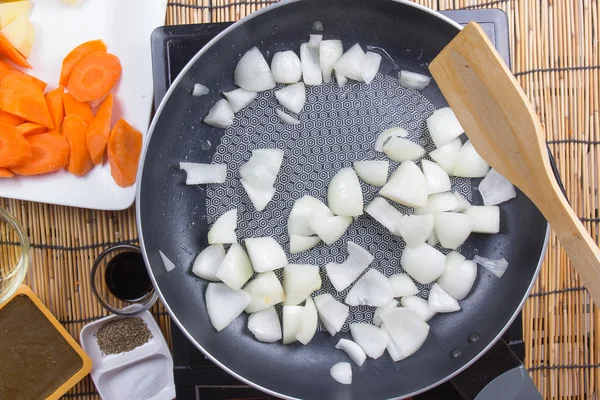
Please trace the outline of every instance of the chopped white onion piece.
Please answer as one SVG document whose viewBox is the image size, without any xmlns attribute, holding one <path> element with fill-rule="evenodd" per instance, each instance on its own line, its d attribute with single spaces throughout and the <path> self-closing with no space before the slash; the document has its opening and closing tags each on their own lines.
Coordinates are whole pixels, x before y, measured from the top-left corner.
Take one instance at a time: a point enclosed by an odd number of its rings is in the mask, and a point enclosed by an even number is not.
<svg viewBox="0 0 600 400">
<path fill-rule="evenodd" d="M 230 248 L 215 275 L 228 286 L 234 290 L 239 290 L 252 277 L 253 273 L 252 265 L 246 252 L 240 244 L 234 243 Z"/>
<path fill-rule="evenodd" d="M 310 226 L 310 222 L 313 218 L 318 220 L 334 216 L 329 208 L 321 201 L 309 195 L 306 195 L 295 201 L 287 221 L 288 225 L 288 233 L 291 235 L 309 236 L 315 234 L 314 230 Z"/>
<path fill-rule="evenodd" d="M 257 96 L 257 92 L 249 91 L 242 88 L 240 88 L 227 92 L 223 92 L 223 94 L 227 99 L 234 113 L 238 112 L 249 105 Z"/>
<path fill-rule="evenodd" d="M 326 245 L 331 245 L 342 237 L 352 223 L 352 217 L 342 216 L 335 216 L 333 217 L 329 217 L 322 219 L 312 219 L 310 222 L 310 227 Z"/>
<path fill-rule="evenodd" d="M 319 55 L 320 67 L 322 71 L 323 77 L 323 81 L 326 83 L 330 82 L 334 64 L 339 60 L 343 53 L 343 43 L 339 40 L 324 40 L 320 42 L 319 51 Z"/>
<path fill-rule="evenodd" d="M 242 290 L 234 290 L 223 283 L 209 283 L 206 291 L 205 298 L 208 314 L 213 327 L 218 331 L 220 331 L 230 324 L 236 318 L 240 315 L 250 302 L 251 298 L 249 294 Z"/>
<path fill-rule="evenodd" d="M 402 273 L 391 275 L 389 279 L 392 289 L 394 297 L 402 297 L 407 296 L 416 295 L 419 291 L 417 287 L 408 274 Z"/>
<path fill-rule="evenodd" d="M 499 278 L 501 278 L 505 272 L 508 266 L 508 262 L 506 259 L 502 258 L 498 260 L 490 259 L 476 255 L 474 257 L 474 262 L 482 266 L 487 269 Z"/>
<path fill-rule="evenodd" d="M 363 275 L 349 291 L 345 299 L 345 303 L 352 306 L 365 305 L 376 307 L 382 306 L 390 303 L 394 296 L 392 290 L 391 285 L 388 278 L 378 271 L 374 269 L 370 269 Z"/>
<path fill-rule="evenodd" d="M 434 218 L 433 214 L 427 214 L 423 215 L 404 215 L 397 225 L 395 231 L 398 234 L 404 239 L 408 247 L 417 247 L 426 242 L 434 228 Z"/>
<path fill-rule="evenodd" d="M 446 259 L 445 268 L 444 272 L 448 271 L 461 263 L 467 259 L 464 256 L 459 253 L 455 251 L 453 251 L 446 255 Z"/>
<path fill-rule="evenodd" d="M 402 353 L 399 347 L 397 346 L 392 337 L 386 328 L 382 323 L 381 327 L 382 331 L 386 333 L 387 339 L 387 350 L 392 360 L 396 362 L 406 358 Z"/>
<path fill-rule="evenodd" d="M 237 209 L 232 209 L 221 215 L 213 224 L 208 233 L 207 238 L 209 244 L 219 244 L 236 243 L 237 240 L 235 231 L 237 227 Z"/>
<path fill-rule="evenodd" d="M 234 73 L 234 83 L 238 86 L 249 91 L 257 92 L 272 89 L 276 86 L 276 83 L 273 79 L 270 68 L 259 49 L 257 47 L 253 47 L 244 54 L 236 66 Z"/>
<path fill-rule="evenodd" d="M 464 211 L 470 207 L 471 207 L 471 205 L 467 199 L 461 194 L 457 192 L 452 192 L 455 197 L 457 201 L 457 206 L 452 210 L 450 211 L 456 212 L 460 212 Z"/>
<path fill-rule="evenodd" d="M 339 383 L 343 384 L 348 385 L 352 383 L 352 375 L 351 364 L 347 362 L 339 362 L 332 366 L 330 370 L 330 374 L 333 379 Z"/>
<path fill-rule="evenodd" d="M 251 160 L 257 164 L 262 166 L 267 169 L 267 171 L 274 175 L 278 175 L 283 159 L 284 155 L 284 151 L 279 149 L 263 148 L 265 149 L 258 149 L 252 150 Z"/>
<path fill-rule="evenodd" d="M 365 161 L 355 161 L 353 164 L 354 169 L 359 177 L 367 184 L 378 187 L 383 187 L 387 181 L 389 165 L 389 161 L 385 160 L 369 160 Z"/>
<path fill-rule="evenodd" d="M 454 312 L 462 309 L 456 299 L 451 296 L 437 283 L 436 283 L 431 287 L 428 299 L 428 303 L 429 309 L 435 312 L 442 313 Z"/>
<path fill-rule="evenodd" d="M 209 93 L 209 89 L 205 86 L 199 83 L 195 83 L 192 92 L 192 96 L 197 97 L 201 97 L 199 96 L 205 95 Z"/>
<path fill-rule="evenodd" d="M 342 350 L 347 353 L 350 358 L 353 362 L 359 366 L 363 366 L 362 365 L 366 359 L 366 355 L 362 348 L 356 343 L 350 340 L 346 339 L 340 339 L 334 348 Z"/>
<path fill-rule="evenodd" d="M 296 337 L 300 331 L 302 327 L 303 320 L 304 314 L 304 307 L 300 306 L 284 306 L 282 314 L 283 322 L 283 344 L 290 344 L 297 341 Z"/>
<path fill-rule="evenodd" d="M 422 157 L 425 153 L 425 150 L 419 145 L 406 139 L 400 137 L 392 136 L 383 146 L 383 152 L 391 159 L 397 162 L 402 162 L 408 160 L 415 161 Z"/>
<path fill-rule="evenodd" d="M 458 301 L 464 299 L 470 291 L 473 285 L 477 275 L 477 267 L 475 261 L 464 260 L 457 265 L 451 268 L 445 270 L 443 274 L 438 279 L 437 283 L 451 296 Z"/>
<path fill-rule="evenodd" d="M 189 185 L 216 183 L 224 183 L 226 179 L 227 169 L 227 164 L 208 164 L 185 162 L 180 162 L 180 169 L 186 171 L 186 184 Z"/>
<path fill-rule="evenodd" d="M 452 174 L 459 177 L 477 178 L 484 177 L 488 172 L 490 167 L 487 163 L 477 152 L 470 141 L 467 141 L 462 147 L 457 156 L 453 169 Z"/>
<path fill-rule="evenodd" d="M 379 193 L 382 196 L 401 204 L 413 207 L 424 207 L 427 202 L 427 184 L 424 175 L 416 164 L 411 161 L 404 161 L 399 166 Z"/>
<path fill-rule="evenodd" d="M 425 75 L 405 70 L 401 70 L 399 74 L 399 82 L 400 86 L 416 90 L 423 90 L 430 84 L 431 78 Z"/>
<path fill-rule="evenodd" d="M 403 251 L 400 262 L 405 271 L 414 279 L 421 284 L 429 284 L 438 278 L 443 272 L 445 268 L 445 256 L 436 249 L 426 244 L 423 244 L 414 248 L 407 247 Z"/>
<path fill-rule="evenodd" d="M 498 206 L 472 206 L 462 212 L 470 217 L 472 224 L 472 232 L 479 233 L 495 234 L 499 232 L 500 228 L 500 210 Z"/>
<path fill-rule="evenodd" d="M 428 193 L 431 194 L 446 192 L 451 190 L 451 185 L 449 177 L 445 170 L 437 163 L 426 160 L 422 160 L 423 173 L 425 177 L 427 183 L 428 189 Z"/>
<path fill-rule="evenodd" d="M 281 268 L 289 264 L 288 263 L 286 255 L 279 243 L 271 237 L 257 237 L 255 238 L 249 238 L 245 239 L 246 247 L 253 266 L 256 272 L 265 272 Z"/>
<path fill-rule="evenodd" d="M 328 191 L 328 204 L 330 209 L 334 215 L 343 216 L 358 216 L 362 214 L 363 210 L 363 196 L 359 180 L 355 172 L 351 167 L 347 167 L 338 171 L 329 184 Z"/>
<path fill-rule="evenodd" d="M 439 240 L 435 231 L 435 228 L 431 233 L 428 239 L 427 240 L 427 244 L 431 245 L 429 246 L 434 246 L 438 244 L 439 242 Z"/>
<path fill-rule="evenodd" d="M 350 325 L 351 334 L 353 339 L 361 348 L 368 357 L 375 359 L 379 358 L 384 352 L 387 346 L 388 335 L 378 327 L 367 323 L 354 323 Z"/>
<path fill-rule="evenodd" d="M 273 306 L 257 312 L 249 316 L 248 321 L 248 328 L 256 338 L 258 340 L 263 342 L 272 343 L 282 339 L 282 332 L 281 323 L 276 309 Z"/>
<path fill-rule="evenodd" d="M 243 289 L 245 291 L 251 296 L 251 303 L 246 307 L 245 312 L 252 313 L 266 309 L 282 302 L 285 298 L 284 291 L 277 277 L 273 271 L 267 271 L 259 274 L 246 285 Z"/>
<path fill-rule="evenodd" d="M 405 129 L 398 127 L 393 127 L 388 129 L 387 129 L 380 133 L 376 141 L 375 148 L 376 152 L 383 152 L 383 148 L 386 143 L 393 137 L 404 138 L 408 137 L 408 133 Z"/>
<path fill-rule="evenodd" d="M 167 272 L 169 272 L 175 269 L 175 265 L 163 252 L 159 250 L 159 254 L 163 263 L 164 266 Z"/>
<path fill-rule="evenodd" d="M 349 308 L 348 306 L 337 301 L 328 293 L 314 297 L 314 301 L 318 311 L 318 314 L 325 327 L 332 337 L 339 332 L 344 324 L 349 314 Z"/>
<path fill-rule="evenodd" d="M 283 268 L 283 286 L 286 297 L 284 303 L 286 305 L 297 305 L 306 299 L 315 291 L 320 289 L 322 284 L 318 266 L 307 264 L 289 264 Z"/>
<path fill-rule="evenodd" d="M 306 85 L 318 85 L 322 84 L 323 80 L 318 58 L 319 54 L 312 51 L 308 43 L 303 43 L 300 47 L 300 57 L 301 61 L 302 71 L 303 80 Z"/>
<path fill-rule="evenodd" d="M 296 254 L 310 249 L 316 246 L 321 240 L 318 236 L 303 236 L 291 234 L 290 237 L 290 254 Z"/>
<path fill-rule="evenodd" d="M 389 303 L 383 306 L 377 307 L 374 314 L 373 318 L 373 322 L 377 327 L 381 326 L 382 322 L 381 315 L 388 310 L 396 308 L 398 305 L 398 301 L 394 299 Z"/>
<path fill-rule="evenodd" d="M 433 151 L 429 153 L 429 156 L 441 166 L 448 174 L 452 173 L 455 162 L 459 152 L 462 147 L 462 143 L 459 137 L 450 142 L 445 145 L 440 147 Z"/>
<path fill-rule="evenodd" d="M 370 84 L 375 77 L 379 69 L 382 57 L 378 54 L 373 52 L 367 51 L 363 59 L 361 67 L 361 74 L 363 79 L 365 83 Z"/>
<path fill-rule="evenodd" d="M 355 281 L 369 265 L 373 261 L 374 257 L 365 249 L 351 241 L 348 241 L 348 247 L 349 257 L 342 264 L 332 263 L 328 263 L 325 268 L 326 268 L 327 274 L 334 288 L 339 292 L 343 291 Z"/>
<path fill-rule="evenodd" d="M 287 86 L 279 90 L 275 91 L 275 96 L 279 103 L 284 107 L 297 114 L 301 112 L 305 104 L 306 100 L 305 84 L 303 82 L 299 82 L 294 84 Z"/>
<path fill-rule="evenodd" d="M 198 254 L 193 264 L 192 272 L 199 277 L 211 281 L 220 281 L 220 279 L 215 275 L 226 254 L 222 244 L 214 244 L 207 247 Z"/>
<path fill-rule="evenodd" d="M 443 212 L 448 211 L 455 211 L 459 204 L 457 197 L 454 193 L 450 192 L 443 193 L 439 193 L 433 194 L 428 196 L 427 201 L 425 207 L 416 209 L 414 213 L 420 215 L 423 214 L 427 214 Z"/>
<path fill-rule="evenodd" d="M 363 81 L 362 70 L 362 66 L 365 56 L 365 54 L 360 45 L 357 43 L 347 50 L 334 65 L 335 70 L 340 72 L 345 77 L 359 82 Z"/>
<path fill-rule="evenodd" d="M 444 107 L 435 111 L 426 121 L 426 125 L 437 149 L 449 143 L 462 134 L 464 130 L 460 124 L 453 111 L 448 107 Z"/>
<path fill-rule="evenodd" d="M 313 55 L 316 59 L 320 67 L 320 45 L 322 41 L 323 37 L 323 35 L 319 34 L 311 34 L 310 33 L 309 38 L 308 46 Z"/>
<path fill-rule="evenodd" d="M 276 112 L 282 122 L 292 125 L 299 125 L 300 121 L 281 110 L 277 109 Z"/>
<path fill-rule="evenodd" d="M 434 315 L 435 317 L 436 312 L 431 310 L 428 305 L 428 301 L 419 297 L 412 295 L 414 296 L 407 296 L 402 298 L 400 302 L 403 307 L 413 310 L 423 321 L 428 322 Z"/>
<path fill-rule="evenodd" d="M 309 297 L 308 297 L 305 304 L 304 309 L 302 321 L 302 325 L 300 331 L 297 333 L 296 338 L 298 341 L 305 345 L 309 343 L 312 339 L 317 331 L 318 319 L 317 310 L 313 300 Z"/>
<path fill-rule="evenodd" d="M 516 197 L 516 192 L 512 183 L 505 178 L 494 169 L 490 169 L 480 183 L 478 188 L 482 196 L 484 205 L 489 206 L 497 205 Z"/>
<path fill-rule="evenodd" d="M 397 226 L 403 216 L 403 214 L 381 197 L 377 197 L 370 202 L 365 208 L 365 212 L 368 214 L 385 227 L 392 233 L 394 233 Z"/>
<path fill-rule="evenodd" d="M 256 210 L 260 211 L 264 210 L 273 197 L 276 191 L 274 187 L 268 188 L 258 188 L 254 186 L 242 178 L 240 181 L 247 194 Z"/>
<path fill-rule="evenodd" d="M 347 83 L 348 79 L 340 72 L 336 69 L 334 68 L 335 73 L 337 82 L 339 87 L 341 88 Z"/>
<path fill-rule="evenodd" d="M 300 60 L 296 54 L 293 51 L 289 50 L 288 51 L 278 52 L 274 54 L 271 63 L 271 70 L 274 81 L 278 83 L 289 84 L 295 83 L 300 81 L 302 74 L 302 68 Z"/>
<path fill-rule="evenodd" d="M 227 100 L 221 99 L 214 104 L 209 111 L 208 115 L 204 119 L 204 123 L 220 128 L 226 128 L 232 125 L 234 117 L 234 112 Z"/>
<path fill-rule="evenodd" d="M 455 250 L 463 244 L 471 233 L 472 231 L 472 225 L 470 217 L 464 214 L 449 212 L 435 213 L 435 230 L 442 247 Z"/>
<path fill-rule="evenodd" d="M 383 324 L 390 335 L 393 341 L 398 347 L 403 358 L 410 356 L 418 350 L 425 341 L 429 332 L 429 325 L 421 319 L 413 310 L 405 308 L 397 308 L 382 314 Z"/>
</svg>

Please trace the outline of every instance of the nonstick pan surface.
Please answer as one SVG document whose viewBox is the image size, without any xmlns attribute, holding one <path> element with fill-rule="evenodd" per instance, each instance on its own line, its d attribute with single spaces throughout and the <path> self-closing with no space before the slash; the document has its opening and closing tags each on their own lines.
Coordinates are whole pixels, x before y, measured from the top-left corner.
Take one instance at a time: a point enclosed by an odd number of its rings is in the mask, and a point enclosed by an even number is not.
<svg viewBox="0 0 600 400">
<path fill-rule="evenodd" d="M 191 274 L 191 266 L 198 252 L 207 246 L 206 235 L 211 224 L 224 210 L 239 208 L 238 238 L 272 235 L 289 251 L 286 223 L 293 201 L 307 193 L 326 201 L 327 184 L 335 172 L 357 160 L 383 157 L 372 150 L 376 136 L 384 129 L 397 125 L 406 128 L 429 152 L 433 147 L 423 121 L 436 109 L 447 105 L 434 82 L 420 94 L 398 87 L 397 69 L 427 73 L 427 65 L 458 32 L 460 25 L 415 4 L 385 0 L 291 0 L 263 9 L 225 30 L 200 51 L 177 78 L 156 113 L 142 160 L 138 189 L 137 212 L 142 249 L 154 283 L 165 306 L 187 337 L 216 363 L 245 382 L 277 396 L 307 399 L 377 399 L 400 398 L 425 390 L 444 381 L 461 371 L 497 340 L 517 314 L 531 288 L 545 250 L 547 223 L 536 208 L 520 191 L 515 199 L 501 205 L 501 233 L 493 236 L 473 234 L 460 250 L 469 260 L 476 254 L 491 258 L 506 258 L 511 264 L 500 280 L 481 267 L 472 292 L 461 303 L 462 311 L 435 316 L 430 322 L 430 334 L 422 348 L 408 359 L 394 363 L 387 354 L 376 360 L 368 359 L 362 367 L 353 366 L 353 385 L 338 385 L 328 374 L 332 364 L 349 359 L 346 354 L 333 348 L 340 338 L 350 338 L 348 323 L 373 319 L 373 307 L 352 307 L 352 317 L 335 337 L 319 331 L 308 345 L 267 344 L 257 341 L 247 329 L 247 315 L 239 317 L 220 333 L 211 326 L 203 298 L 207 283 Z M 306 42 L 316 20 L 322 22 L 324 39 L 342 39 L 345 49 L 356 43 L 384 54 L 379 76 L 370 86 L 352 83 L 341 89 L 335 83 L 307 89 L 307 104 L 297 127 L 283 126 L 274 113 L 278 106 L 271 91 L 261 93 L 255 102 L 237 115 L 234 125 L 226 130 L 210 127 L 201 121 L 223 92 L 234 89 L 233 70 L 242 53 L 257 45 L 269 62 L 275 51 L 294 49 L 297 53 L 301 42 Z M 399 262 L 404 242 L 391 236 L 367 216 L 361 216 L 338 244 L 289 257 L 290 262 L 324 264 L 346 259 L 346 240 L 354 240 L 377 257 L 372 266 L 388 275 L 402 271 Z M 239 166 L 249 158 L 252 149 L 264 147 L 283 148 L 286 155 L 276 186 L 277 194 L 264 212 L 255 212 L 239 183 Z M 179 161 L 228 163 L 228 179 L 224 185 L 185 186 L 185 173 L 179 170 Z M 482 204 L 475 180 L 455 179 L 452 186 L 477 204 Z M 190 96 L 191 87 L 198 82 L 210 87 L 210 94 L 198 98 Z M 162 250 L 178 267 L 167 273 L 157 251 Z M 344 299 L 346 292 L 337 294 L 323 274 L 323 292 Z M 365 204 L 376 196 L 376 189 L 363 184 Z M 420 296 L 427 297 L 429 287 L 420 287 Z"/>
</svg>

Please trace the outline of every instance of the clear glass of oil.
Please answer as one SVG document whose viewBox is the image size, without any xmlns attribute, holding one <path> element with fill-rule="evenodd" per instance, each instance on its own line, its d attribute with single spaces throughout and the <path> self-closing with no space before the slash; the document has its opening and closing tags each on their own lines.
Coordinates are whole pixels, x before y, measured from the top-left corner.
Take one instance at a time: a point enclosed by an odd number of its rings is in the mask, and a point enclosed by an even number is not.
<svg viewBox="0 0 600 400">
<path fill-rule="evenodd" d="M 20 223 L 7 211 L 0 207 L 0 303 L 4 302 L 14 293 L 24 280 L 29 264 L 29 253 L 30 245 L 26 234 Z"/>
</svg>

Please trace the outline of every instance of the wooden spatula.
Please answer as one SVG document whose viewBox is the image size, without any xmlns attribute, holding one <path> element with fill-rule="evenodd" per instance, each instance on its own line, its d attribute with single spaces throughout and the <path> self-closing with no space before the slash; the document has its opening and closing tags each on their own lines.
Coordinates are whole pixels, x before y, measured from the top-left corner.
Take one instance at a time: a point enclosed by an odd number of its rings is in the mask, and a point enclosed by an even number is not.
<svg viewBox="0 0 600 400">
<path fill-rule="evenodd" d="M 532 106 L 484 32 L 477 23 L 469 23 L 430 64 L 429 69 L 442 92 L 478 153 L 495 169 L 519 188 L 533 201 L 549 222 L 592 297 L 600 303 L 600 251 L 564 197 L 552 173 L 545 143 L 543 130 Z"/>
</svg>

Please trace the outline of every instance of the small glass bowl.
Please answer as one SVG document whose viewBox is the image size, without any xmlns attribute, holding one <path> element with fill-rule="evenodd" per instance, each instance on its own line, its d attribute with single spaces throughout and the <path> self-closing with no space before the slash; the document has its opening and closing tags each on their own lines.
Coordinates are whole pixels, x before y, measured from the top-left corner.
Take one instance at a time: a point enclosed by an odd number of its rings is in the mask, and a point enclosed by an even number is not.
<svg viewBox="0 0 600 400">
<path fill-rule="evenodd" d="M 4 209 L 0 207 L 0 304 L 5 301 L 19 288 L 25 277 L 29 264 L 29 252 L 30 246 L 29 241 L 21 224 L 9 213 Z"/>
<path fill-rule="evenodd" d="M 141 314 L 151 308 L 159 297 L 152 284 L 149 291 L 141 297 L 130 301 L 123 300 L 115 295 L 108 286 L 106 279 L 106 272 L 109 266 L 110 261 L 118 255 L 125 252 L 134 252 L 141 255 L 141 251 L 139 247 L 133 245 L 124 244 L 111 247 L 103 251 L 94 262 L 91 273 L 91 282 L 92 290 L 96 298 L 106 310 L 116 315 L 129 316 Z"/>
</svg>

